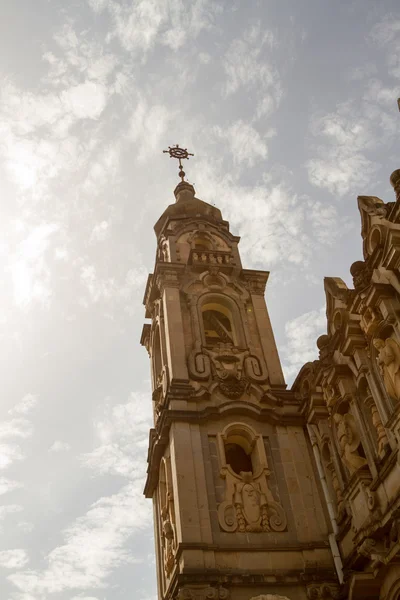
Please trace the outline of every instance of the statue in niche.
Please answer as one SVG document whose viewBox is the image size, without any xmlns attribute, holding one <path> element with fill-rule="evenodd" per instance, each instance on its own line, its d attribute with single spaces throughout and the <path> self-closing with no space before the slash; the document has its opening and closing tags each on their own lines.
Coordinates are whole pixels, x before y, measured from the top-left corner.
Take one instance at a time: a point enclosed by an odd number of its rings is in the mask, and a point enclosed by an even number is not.
<svg viewBox="0 0 400 600">
<path fill-rule="evenodd" d="M 394 339 L 390 338 L 385 340 L 378 338 L 373 341 L 373 343 L 378 353 L 377 358 L 377 362 L 381 371 L 386 390 L 391 399 L 400 400 L 400 346 Z"/>
<path fill-rule="evenodd" d="M 349 414 L 341 415 L 337 413 L 334 416 L 334 420 L 336 424 L 337 436 L 339 444 L 340 455 L 351 475 L 367 464 L 366 459 L 359 454 L 358 448 L 360 444 L 360 437 L 356 427 L 355 421 L 353 416 Z"/>
</svg>

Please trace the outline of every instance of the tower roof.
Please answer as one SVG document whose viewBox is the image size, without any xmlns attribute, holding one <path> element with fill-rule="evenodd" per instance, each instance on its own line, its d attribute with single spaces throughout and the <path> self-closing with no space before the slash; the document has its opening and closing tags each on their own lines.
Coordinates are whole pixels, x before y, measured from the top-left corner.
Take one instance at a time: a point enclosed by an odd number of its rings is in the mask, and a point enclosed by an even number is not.
<svg viewBox="0 0 400 600">
<path fill-rule="evenodd" d="M 217 208 L 195 197 L 195 191 L 193 186 L 189 183 L 185 181 L 181 181 L 176 187 L 174 191 L 176 202 L 168 206 L 156 223 L 154 227 L 155 232 L 158 237 L 169 220 L 177 218 L 185 218 L 202 217 L 214 221 L 222 222 L 223 220 L 221 211 Z"/>
</svg>

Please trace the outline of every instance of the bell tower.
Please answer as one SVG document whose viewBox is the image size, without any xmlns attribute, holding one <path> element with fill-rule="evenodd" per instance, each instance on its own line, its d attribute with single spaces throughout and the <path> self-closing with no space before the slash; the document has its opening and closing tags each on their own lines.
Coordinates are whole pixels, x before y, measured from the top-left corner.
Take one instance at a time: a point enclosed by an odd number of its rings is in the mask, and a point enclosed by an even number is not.
<svg viewBox="0 0 400 600">
<path fill-rule="evenodd" d="M 186 150 L 173 147 L 167 152 L 180 159 L 181 181 L 174 191 L 176 202 L 168 206 L 156 224 L 157 250 L 154 274 L 149 276 L 144 299 L 146 317 L 152 321 L 144 326 L 141 341 L 149 353 L 152 373 L 154 426 L 150 433 L 145 495 L 153 500 L 159 600 L 263 600 L 336 598 L 340 575 L 335 538 L 312 457 L 312 449 L 303 428 L 301 400 L 286 388 L 264 296 L 268 272 L 243 269 L 239 252 L 239 237 L 232 234 L 219 209 L 195 197 L 194 187 L 185 181 L 181 160 L 189 156 Z M 315 398 L 315 411 L 321 400 Z"/>
</svg>

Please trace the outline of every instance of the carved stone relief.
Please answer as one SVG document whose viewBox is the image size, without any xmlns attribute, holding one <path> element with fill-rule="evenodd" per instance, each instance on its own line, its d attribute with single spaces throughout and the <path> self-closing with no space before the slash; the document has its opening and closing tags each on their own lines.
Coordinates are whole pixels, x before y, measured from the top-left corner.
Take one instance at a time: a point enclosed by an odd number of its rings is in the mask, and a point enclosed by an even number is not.
<svg viewBox="0 0 400 600">
<path fill-rule="evenodd" d="M 307 595 L 310 600 L 331 599 L 335 600 L 340 598 L 340 588 L 338 585 L 327 583 L 322 584 L 312 584 L 307 587 Z"/>
<path fill-rule="evenodd" d="M 227 600 L 229 597 L 229 590 L 221 586 L 217 587 L 196 587 L 191 587 L 181 588 L 176 596 L 176 600 Z"/>
<path fill-rule="evenodd" d="M 225 500 L 218 507 L 218 516 L 221 529 L 227 532 L 250 532 L 254 533 L 275 531 L 276 532 L 284 531 L 287 526 L 287 520 L 284 509 L 274 498 L 268 486 L 267 478 L 270 473 L 267 464 L 261 436 L 256 436 L 256 439 L 252 441 L 253 451 L 258 453 L 259 466 L 255 472 L 234 472 L 230 465 L 226 464 L 226 460 L 222 458 L 221 477 L 225 479 Z M 223 436 L 219 436 L 219 451 L 221 457 L 225 457 L 224 442 Z"/>
<path fill-rule="evenodd" d="M 378 338 L 376 338 L 373 343 L 377 351 L 377 362 L 382 375 L 385 387 L 388 394 L 393 400 L 400 400 L 400 347 L 396 340 L 389 338 L 385 340 Z"/>
<path fill-rule="evenodd" d="M 164 459 L 162 471 L 162 478 L 160 481 L 160 488 L 159 492 L 160 502 L 161 532 L 161 538 L 163 561 L 164 568 L 166 576 L 169 577 L 175 563 L 176 541 L 175 522 L 174 499 L 170 473 L 170 468 L 169 459 Z"/>
<path fill-rule="evenodd" d="M 222 344 L 222 343 L 211 350 L 204 351 L 210 356 L 214 376 L 218 383 L 218 387 L 223 394 L 229 398 L 239 398 L 246 389 L 248 382 L 243 372 L 244 360 L 246 352 L 240 351 L 230 343 Z"/>
<path fill-rule="evenodd" d="M 348 469 L 351 475 L 368 463 L 366 459 L 359 454 L 360 437 L 356 427 L 355 418 L 349 414 L 341 415 L 335 413 L 334 418 L 336 425 L 337 436 L 341 458 Z"/>
<path fill-rule="evenodd" d="M 373 425 L 376 429 L 377 437 L 378 453 L 379 457 L 383 457 L 385 453 L 387 447 L 389 443 L 387 435 L 382 423 L 376 404 L 371 400 L 370 405 L 371 417 Z"/>
<path fill-rule="evenodd" d="M 336 497 L 337 508 L 338 510 L 338 514 L 342 514 L 344 506 L 343 501 L 344 501 L 341 488 L 335 467 L 332 459 L 329 453 L 329 459 L 326 463 L 326 466 L 330 475 L 333 489 Z"/>
<path fill-rule="evenodd" d="M 288 597 L 274 594 L 264 594 L 254 597 L 253 597 L 249 600 L 290 600 Z"/>
<path fill-rule="evenodd" d="M 242 350 L 234 346 L 231 342 L 226 343 L 220 343 L 211 349 L 205 348 L 201 351 L 194 351 L 190 354 L 188 364 L 191 377 L 196 380 L 201 381 L 209 380 L 208 390 L 211 391 L 217 387 L 223 395 L 229 398 L 237 398 L 241 397 L 248 387 L 251 382 L 262 384 L 267 381 L 267 375 L 266 368 L 263 361 L 259 357 L 254 354 L 250 354 L 249 350 Z"/>
</svg>

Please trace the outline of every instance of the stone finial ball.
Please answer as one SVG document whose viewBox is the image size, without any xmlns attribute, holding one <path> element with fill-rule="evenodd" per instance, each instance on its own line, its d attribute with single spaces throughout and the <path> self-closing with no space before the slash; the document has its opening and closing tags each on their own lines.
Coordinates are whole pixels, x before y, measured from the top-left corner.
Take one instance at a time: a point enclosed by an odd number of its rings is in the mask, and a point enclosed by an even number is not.
<svg viewBox="0 0 400 600">
<path fill-rule="evenodd" d="M 353 263 L 350 268 L 350 272 L 353 277 L 360 273 L 360 272 L 364 269 L 365 265 L 364 261 L 357 261 Z"/>
<path fill-rule="evenodd" d="M 318 338 L 316 343 L 319 350 L 320 350 L 325 347 L 328 343 L 329 341 L 329 337 L 327 334 L 323 334 Z"/>
</svg>

